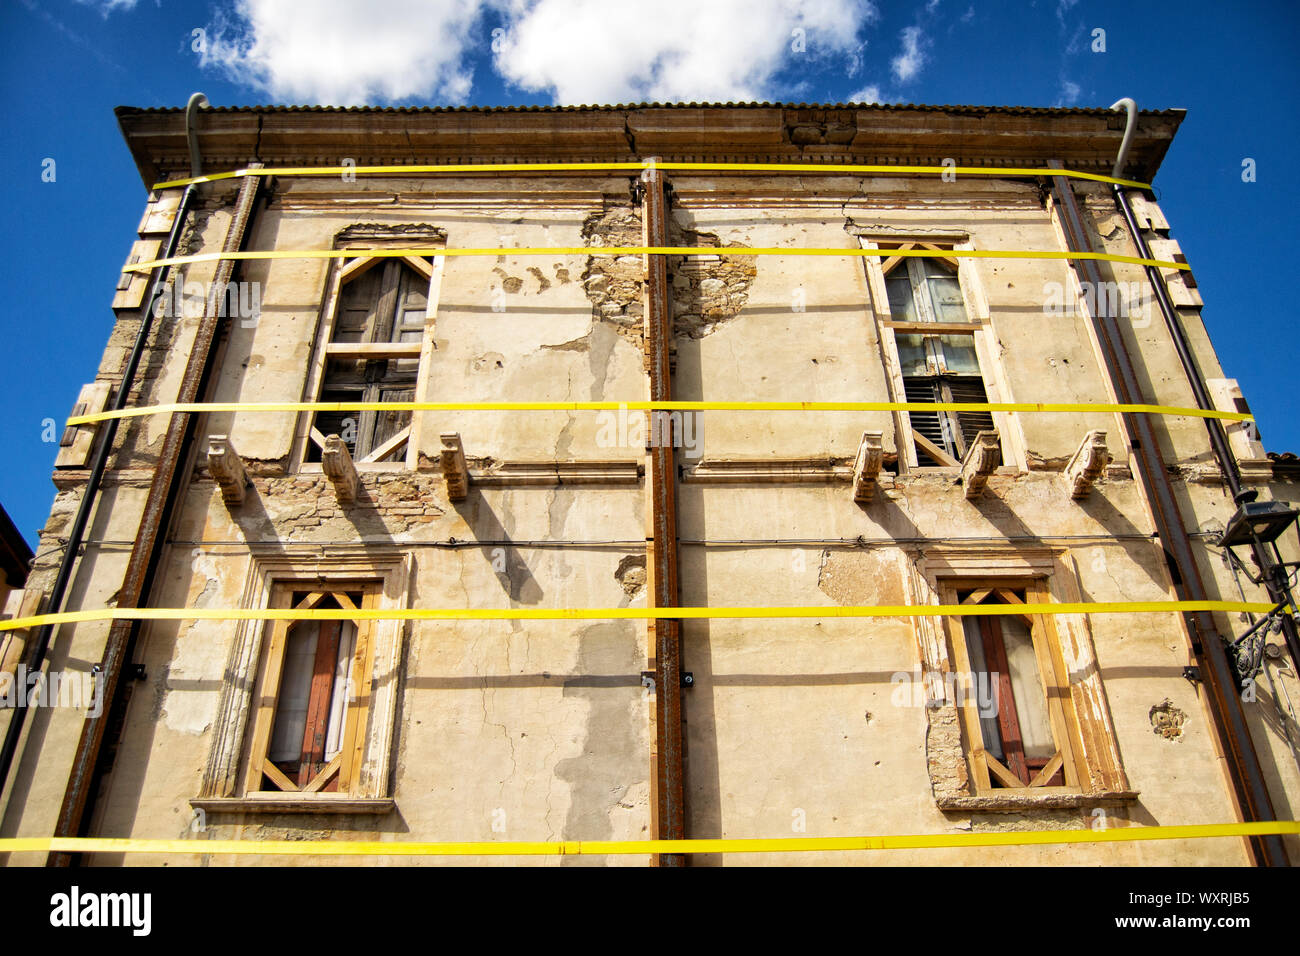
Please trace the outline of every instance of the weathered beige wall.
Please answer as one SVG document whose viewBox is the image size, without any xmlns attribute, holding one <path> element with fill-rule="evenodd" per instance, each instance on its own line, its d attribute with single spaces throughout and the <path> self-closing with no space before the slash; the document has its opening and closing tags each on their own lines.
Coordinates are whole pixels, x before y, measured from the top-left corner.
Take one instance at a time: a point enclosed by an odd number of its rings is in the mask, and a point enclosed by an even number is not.
<svg viewBox="0 0 1300 956">
<path fill-rule="evenodd" d="M 381 818 L 271 814 L 209 814 L 206 833 L 192 833 L 190 804 L 204 772 L 235 629 L 219 621 L 150 625 L 141 648 L 148 678 L 135 686 L 121 745 L 93 827 L 103 836 L 432 840 L 638 839 L 650 836 L 650 715 L 644 622 L 412 622 L 400 675 L 391 787 L 397 810 Z M 1143 504 L 1114 415 L 1014 415 L 1006 420 L 1035 470 L 1003 469 L 978 501 L 967 501 L 951 470 L 905 474 L 859 506 L 842 475 L 799 484 L 775 477 L 725 485 L 688 479 L 678 487 L 682 539 L 796 539 L 798 543 L 681 547 L 682 601 L 689 606 L 907 604 L 907 568 L 936 540 L 1040 539 L 1068 550 L 1084 601 L 1168 600 L 1174 595 Z M 1089 826 L 1090 809 L 998 813 L 940 812 L 929 789 L 925 710 L 893 703 L 891 676 L 920 667 L 917 639 L 908 619 L 691 621 L 685 628 L 688 814 L 691 837 L 824 836 Z M 409 607 L 642 607 L 645 593 L 619 579 L 620 560 L 643 553 L 645 489 L 637 484 L 472 487 L 468 502 L 450 503 L 437 470 L 366 472 L 361 505 L 340 508 L 325 478 L 294 472 L 294 413 L 213 413 L 199 433 L 229 433 L 256 476 L 246 504 L 230 512 L 202 468 L 187 490 L 151 601 L 158 606 L 225 607 L 240 602 L 254 553 L 282 551 L 327 565 L 331 550 L 365 541 L 413 554 Z M 447 257 L 439 293 L 427 401 L 634 401 L 645 397 L 637 302 L 626 294 L 635 264 L 559 256 Z M 760 257 L 752 272 L 676 269 L 679 301 L 701 293 L 714 299 L 676 340 L 675 398 L 709 400 L 887 400 L 875 311 L 859 257 Z M 711 245 L 859 247 L 860 237 L 958 238 L 980 249 L 1062 249 L 1059 232 L 1032 185 L 990 182 L 928 183 L 893 178 L 745 179 L 744 183 L 680 176 L 673 231 Z M 576 246 L 602 239 L 639 244 L 640 224 L 624 177 L 574 179 L 282 181 L 252 229 L 251 248 L 325 248 L 351 223 L 429 223 L 447 230 L 449 246 Z M 1201 691 L 1181 676 L 1192 657 L 1175 615 L 1093 616 L 1090 627 L 1125 770 L 1138 800 L 1106 811 L 1112 821 L 1142 825 L 1217 822 L 1235 818 Z M 1069 266 L 1057 261 L 976 259 L 963 262 L 963 283 L 986 303 L 997 353 L 992 401 L 1110 402 L 1084 316 L 1046 314 L 1044 283 L 1073 287 Z M 218 401 L 300 401 L 332 265 L 321 259 L 247 263 L 241 278 L 262 283 L 262 318 L 254 329 L 232 324 L 211 398 Z M 638 461 L 642 447 L 610 447 L 593 412 L 447 413 L 428 413 L 420 452 L 436 460 L 439 433 L 460 431 L 471 462 Z M 803 458 L 850 465 L 863 429 L 884 430 L 887 452 L 896 446 L 891 413 L 708 413 L 699 450 L 706 461 Z M 1239 840 L 696 859 L 696 863 L 1244 864 Z M 103 607 L 117 590 L 165 420 L 160 416 L 122 430 L 134 471 L 108 487 L 69 606 Z M 3 814 L 3 835 L 50 833 L 82 721 L 74 711 L 38 710 Z M 1280 816 L 1293 817 L 1300 729 L 1286 709 L 1300 694 L 1294 673 L 1277 672 L 1248 711 Z M 1129 330 L 1151 401 L 1193 403 L 1155 308 Z M 1089 428 L 1106 429 L 1115 463 L 1088 500 L 1071 502 L 1057 473 Z M 195 319 L 160 328 L 143 402 L 175 396 Z M 107 626 L 64 627 L 53 644 L 51 667 L 87 668 L 99 658 Z M 1161 435 L 1172 465 L 1203 464 L 1209 452 L 1199 420 L 1162 419 Z M 1232 505 L 1218 485 L 1179 482 L 1191 531 L 1226 521 Z M 111 336 L 100 375 L 116 376 L 136 327 L 124 317 Z M 1201 540 L 1206 580 L 1226 600 L 1238 597 L 1215 552 Z M 1150 711 L 1167 701 L 1186 716 L 1177 740 L 1156 733 Z M 48 556 L 77 501 L 64 491 L 41 540 Z M 505 572 L 493 570 L 491 541 L 582 541 L 569 547 L 507 546 Z M 1109 249 L 1127 253 L 1099 192 L 1090 201 Z M 1207 376 L 1221 374 L 1194 309 L 1188 315 Z M 229 215 L 204 215 L 202 248 L 220 243 Z M 1115 265 L 1117 280 L 1140 281 L 1141 270 Z M 45 556 L 33 581 L 50 580 L 53 560 Z M 206 264 L 186 270 L 193 282 L 212 274 Z M 562 862 L 645 863 L 632 857 Z"/>
</svg>

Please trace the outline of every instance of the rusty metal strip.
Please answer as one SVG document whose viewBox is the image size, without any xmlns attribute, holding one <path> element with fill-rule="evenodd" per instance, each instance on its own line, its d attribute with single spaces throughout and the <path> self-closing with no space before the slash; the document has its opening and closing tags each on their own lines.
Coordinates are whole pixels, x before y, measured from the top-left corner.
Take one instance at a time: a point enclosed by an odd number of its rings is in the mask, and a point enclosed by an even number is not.
<svg viewBox="0 0 1300 956">
<path fill-rule="evenodd" d="M 681 685 L 681 621 L 676 619 L 658 619 L 649 623 L 655 650 L 655 798 L 654 837 L 663 840 L 682 840 L 685 836 L 684 805 L 684 766 Z M 667 412 L 649 411 L 648 490 L 650 512 L 647 545 L 647 564 L 651 579 L 649 595 L 653 607 L 674 607 L 680 603 L 678 572 L 678 535 L 675 493 L 677 478 L 674 441 L 662 441 L 657 428 L 673 426 Z M 650 400 L 667 402 L 672 398 L 670 352 L 672 317 L 665 255 L 646 255 L 647 277 L 646 345 Z M 667 246 L 667 213 L 663 173 L 653 168 L 641 176 L 643 195 L 643 227 L 647 247 Z M 687 858 L 679 853 L 660 853 L 654 858 L 658 866 L 684 866 Z"/>
</svg>

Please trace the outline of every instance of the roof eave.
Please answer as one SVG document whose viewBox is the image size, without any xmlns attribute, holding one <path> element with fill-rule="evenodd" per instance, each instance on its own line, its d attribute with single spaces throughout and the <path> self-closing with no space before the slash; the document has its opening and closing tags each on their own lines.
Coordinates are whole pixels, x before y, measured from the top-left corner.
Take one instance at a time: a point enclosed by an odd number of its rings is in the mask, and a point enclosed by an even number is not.
<svg viewBox="0 0 1300 956">
<path fill-rule="evenodd" d="M 574 161 L 620 161 L 656 156 L 664 160 L 692 160 L 936 165 L 949 158 L 961 165 L 1040 165 L 1057 158 L 1069 168 L 1108 173 L 1122 136 L 1125 114 L 1104 109 L 870 104 L 702 104 L 685 103 L 579 107 L 219 107 L 202 111 L 198 137 L 207 171 L 234 169 L 255 160 L 270 165 L 336 165 L 347 157 L 362 165 Z M 118 121 L 146 187 L 170 175 L 185 175 L 189 165 L 183 108 L 116 108 Z M 1183 110 L 1141 111 L 1126 174 L 1147 181 L 1154 177 L 1185 114 Z"/>
</svg>

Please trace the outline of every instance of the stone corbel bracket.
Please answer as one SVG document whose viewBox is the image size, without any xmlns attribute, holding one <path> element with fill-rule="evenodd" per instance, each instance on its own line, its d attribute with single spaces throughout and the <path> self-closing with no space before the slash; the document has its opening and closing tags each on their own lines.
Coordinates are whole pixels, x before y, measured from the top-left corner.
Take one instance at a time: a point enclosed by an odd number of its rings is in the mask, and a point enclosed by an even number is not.
<svg viewBox="0 0 1300 956">
<path fill-rule="evenodd" d="M 977 433 L 963 460 L 961 467 L 961 478 L 966 499 L 973 499 L 979 497 L 986 487 L 988 478 L 995 470 L 1000 459 L 1000 446 L 997 431 L 985 430 Z"/>
<path fill-rule="evenodd" d="M 864 431 L 856 457 L 853 473 L 853 492 L 854 502 L 865 503 L 871 501 L 883 463 L 883 447 L 882 443 L 883 433 L 879 431 Z"/>
<path fill-rule="evenodd" d="M 322 470 L 334 486 L 336 497 L 340 503 L 355 503 L 358 487 L 358 477 L 354 462 L 346 445 L 338 435 L 328 435 L 322 450 Z"/>
<path fill-rule="evenodd" d="M 1095 430 L 1088 432 L 1063 471 L 1063 479 L 1068 487 L 1071 498 L 1076 500 L 1088 497 L 1094 483 L 1104 472 L 1112 458 L 1107 449 L 1105 431 Z"/>
<path fill-rule="evenodd" d="M 219 486 L 224 500 L 227 506 L 233 508 L 244 504 L 245 489 L 250 483 L 242 461 L 229 437 L 225 435 L 210 435 L 207 455 L 209 471 Z"/>
<path fill-rule="evenodd" d="M 459 501 L 467 499 L 470 479 L 460 433 L 441 434 L 442 446 L 440 460 L 449 500 Z"/>
</svg>

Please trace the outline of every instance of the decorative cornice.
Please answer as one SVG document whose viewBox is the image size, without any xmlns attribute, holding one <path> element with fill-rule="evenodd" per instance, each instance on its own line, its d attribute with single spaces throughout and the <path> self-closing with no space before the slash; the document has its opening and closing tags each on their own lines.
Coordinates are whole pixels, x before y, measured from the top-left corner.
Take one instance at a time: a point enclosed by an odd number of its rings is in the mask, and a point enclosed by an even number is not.
<svg viewBox="0 0 1300 956">
<path fill-rule="evenodd" d="M 595 484 L 634 485 L 640 482 L 642 464 L 636 461 L 571 461 L 567 462 L 543 461 L 501 461 L 468 468 L 469 484 L 477 486 L 547 486 L 571 484 Z"/>
<path fill-rule="evenodd" d="M 948 158 L 963 166 L 1041 166 L 1056 158 L 1072 169 L 1109 173 L 1123 133 L 1124 115 L 1116 111 L 1011 107 L 746 104 L 742 105 L 652 104 L 635 106 L 528 108 L 338 109 L 303 107 L 251 107 L 202 110 L 198 122 L 199 143 L 206 170 L 229 170 L 257 160 L 269 166 L 338 165 L 346 158 L 360 165 L 633 161 L 654 155 L 663 161 L 780 162 L 910 165 L 938 165 Z M 188 150 L 183 110 L 147 110 L 119 106 L 117 119 L 145 184 L 188 173 Z M 1184 115 L 1180 110 L 1142 112 L 1129 155 L 1128 175 L 1152 179 Z"/>
<path fill-rule="evenodd" d="M 356 244 L 374 245 L 393 244 L 446 245 L 447 233 L 444 228 L 422 223 L 396 224 L 368 223 L 357 223 L 348 226 L 337 233 L 335 238 L 336 246 L 341 247 Z"/>
<path fill-rule="evenodd" d="M 849 482 L 853 479 L 854 467 L 851 462 L 825 458 L 774 459 L 705 459 L 694 465 L 687 465 L 682 468 L 682 481 L 692 483 L 812 483 Z"/>
</svg>

